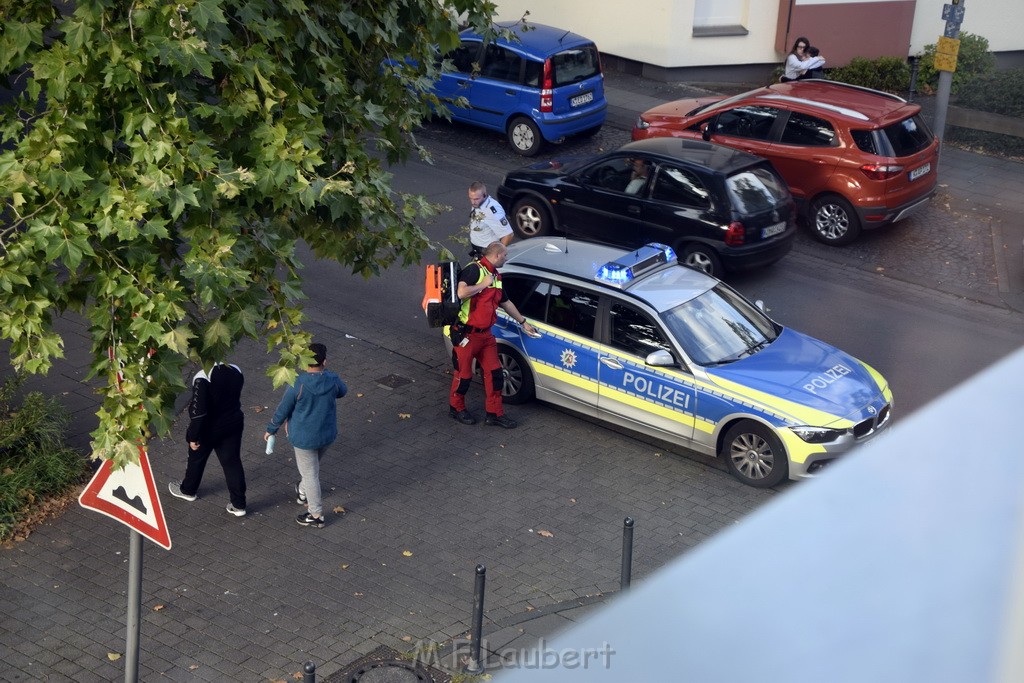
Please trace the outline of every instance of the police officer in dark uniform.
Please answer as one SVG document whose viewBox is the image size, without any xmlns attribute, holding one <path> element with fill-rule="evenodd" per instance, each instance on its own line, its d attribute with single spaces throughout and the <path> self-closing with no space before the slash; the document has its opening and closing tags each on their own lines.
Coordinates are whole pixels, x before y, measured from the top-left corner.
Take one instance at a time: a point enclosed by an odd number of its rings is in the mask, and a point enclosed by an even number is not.
<svg viewBox="0 0 1024 683">
<path fill-rule="evenodd" d="M 473 361 L 476 360 L 482 372 L 485 392 L 486 412 L 485 424 L 510 429 L 517 427 L 517 423 L 504 415 L 502 401 L 504 377 L 497 353 L 496 341 L 491 329 L 497 318 L 496 310 L 499 306 L 530 335 L 539 334 L 507 297 L 498 270 L 507 260 L 507 247 L 498 240 L 487 246 L 480 259 L 464 268 L 460 274 L 457 289 L 458 296 L 462 301 L 459 323 L 453 326 L 458 334 L 453 337 L 455 367 L 450 393 L 450 416 L 462 424 L 472 425 L 477 421 L 466 408 L 465 397 L 471 385 Z"/>
</svg>

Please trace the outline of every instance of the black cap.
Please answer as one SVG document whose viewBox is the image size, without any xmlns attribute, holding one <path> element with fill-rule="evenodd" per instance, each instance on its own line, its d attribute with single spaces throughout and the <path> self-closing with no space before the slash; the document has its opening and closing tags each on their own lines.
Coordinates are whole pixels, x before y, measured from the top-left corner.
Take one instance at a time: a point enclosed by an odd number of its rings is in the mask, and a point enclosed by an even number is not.
<svg viewBox="0 0 1024 683">
<path fill-rule="evenodd" d="M 319 343 L 311 343 L 308 348 L 313 353 L 315 362 L 313 365 L 318 366 L 322 366 L 326 360 L 327 352 L 326 345 Z"/>
</svg>

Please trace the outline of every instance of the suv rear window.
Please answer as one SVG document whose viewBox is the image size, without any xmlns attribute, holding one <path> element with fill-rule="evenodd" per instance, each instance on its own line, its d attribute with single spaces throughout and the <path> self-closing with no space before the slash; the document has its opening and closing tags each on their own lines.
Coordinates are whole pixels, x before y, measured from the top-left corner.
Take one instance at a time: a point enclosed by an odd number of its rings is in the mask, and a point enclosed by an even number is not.
<svg viewBox="0 0 1024 683">
<path fill-rule="evenodd" d="M 885 128 L 884 133 L 890 144 L 896 157 L 903 157 L 912 155 L 928 147 L 933 138 L 933 134 L 918 114 Z"/>
</svg>

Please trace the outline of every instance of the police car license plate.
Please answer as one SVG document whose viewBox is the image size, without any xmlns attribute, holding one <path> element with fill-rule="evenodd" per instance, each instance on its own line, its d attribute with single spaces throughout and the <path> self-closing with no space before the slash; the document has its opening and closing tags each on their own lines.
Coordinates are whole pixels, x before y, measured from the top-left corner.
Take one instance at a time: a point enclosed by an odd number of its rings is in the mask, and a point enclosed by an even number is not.
<svg viewBox="0 0 1024 683">
<path fill-rule="evenodd" d="M 916 179 L 929 173 L 931 168 L 930 163 L 923 166 L 913 170 L 909 174 L 909 179 L 912 181 Z"/>
<path fill-rule="evenodd" d="M 763 229 L 761 234 L 762 238 L 767 238 L 784 232 L 787 223 L 783 221 L 774 224 Z"/>
<path fill-rule="evenodd" d="M 593 92 L 589 92 L 570 98 L 570 103 L 572 107 L 576 107 L 592 102 L 594 98 Z"/>
</svg>

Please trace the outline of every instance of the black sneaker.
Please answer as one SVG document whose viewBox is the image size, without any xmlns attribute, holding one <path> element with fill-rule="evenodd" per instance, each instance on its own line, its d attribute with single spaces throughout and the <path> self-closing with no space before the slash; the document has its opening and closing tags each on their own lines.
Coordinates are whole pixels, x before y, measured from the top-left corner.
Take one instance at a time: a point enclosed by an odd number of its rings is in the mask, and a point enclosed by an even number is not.
<svg viewBox="0 0 1024 683">
<path fill-rule="evenodd" d="M 517 427 L 517 422 L 503 415 L 500 416 L 492 414 L 487 414 L 485 421 L 486 426 L 499 426 L 506 429 L 513 429 Z"/>
<path fill-rule="evenodd" d="M 295 486 L 296 502 L 300 504 L 307 504 L 307 499 L 306 495 L 301 492 L 300 487 L 300 483 L 296 483 Z"/>
<path fill-rule="evenodd" d="M 463 424 L 468 425 L 472 425 L 476 423 L 476 420 L 468 410 L 457 411 L 454 407 L 450 407 L 449 412 L 450 417 Z"/>
<path fill-rule="evenodd" d="M 324 517 L 313 517 L 308 511 L 296 517 L 296 521 L 301 525 L 306 526 L 311 526 L 317 528 L 322 528 L 325 523 Z"/>
</svg>

